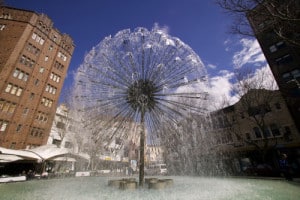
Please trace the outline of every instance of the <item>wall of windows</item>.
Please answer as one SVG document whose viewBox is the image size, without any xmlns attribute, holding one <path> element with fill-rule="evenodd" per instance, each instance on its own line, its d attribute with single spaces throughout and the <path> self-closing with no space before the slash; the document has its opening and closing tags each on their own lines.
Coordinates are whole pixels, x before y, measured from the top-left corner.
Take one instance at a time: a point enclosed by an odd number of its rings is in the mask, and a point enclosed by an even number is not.
<svg viewBox="0 0 300 200">
<path fill-rule="evenodd" d="M 20 87 L 16 85 L 14 85 L 10 83 L 9 83 L 5 89 L 5 92 L 8 93 L 13 94 L 11 95 L 21 96 L 22 92 L 23 92 L 23 88 Z"/>
</svg>

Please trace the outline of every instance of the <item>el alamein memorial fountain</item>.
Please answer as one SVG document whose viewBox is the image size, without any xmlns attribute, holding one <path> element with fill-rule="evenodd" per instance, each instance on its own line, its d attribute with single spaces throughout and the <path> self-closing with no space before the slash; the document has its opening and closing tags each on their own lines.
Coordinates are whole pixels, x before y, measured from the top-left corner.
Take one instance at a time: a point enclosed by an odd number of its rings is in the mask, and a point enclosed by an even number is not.
<svg viewBox="0 0 300 200">
<path fill-rule="evenodd" d="M 106 145 L 116 138 L 126 139 L 129 136 L 124 127 L 131 121 L 139 125 L 139 180 L 139 186 L 144 186 L 145 150 L 145 142 L 150 143 L 146 139 L 146 131 L 148 139 L 153 138 L 158 142 L 158 138 L 165 138 L 159 141 L 162 145 L 173 137 L 173 131 L 160 132 L 162 126 L 166 127 L 170 129 L 175 129 L 174 124 L 184 117 L 188 117 L 189 113 L 203 113 L 203 102 L 208 94 L 203 89 L 205 84 L 203 79 L 206 75 L 205 69 L 198 55 L 187 45 L 177 38 L 172 37 L 165 32 L 158 28 L 154 28 L 150 31 L 144 28 L 138 28 L 132 32 L 129 29 L 120 31 L 113 37 L 107 37 L 87 55 L 84 62 L 80 67 L 76 77 L 78 94 L 75 100 L 83 112 L 84 118 L 87 123 L 86 127 L 93 133 L 94 141 Z M 154 186 L 169 182 L 161 180 L 153 182 L 153 180 L 149 182 Z M 123 189 L 127 185 L 136 185 L 131 181 L 122 181 Z"/>
<path fill-rule="evenodd" d="M 175 175 L 152 177 L 145 176 L 144 172 L 145 162 L 145 144 L 157 144 L 168 147 L 167 154 L 168 159 L 174 158 L 176 147 L 188 145 L 193 146 L 194 140 L 190 133 L 194 123 L 186 129 L 182 130 L 178 124 L 192 116 L 205 114 L 207 107 L 212 103 L 207 88 L 207 76 L 205 68 L 199 56 L 186 44 L 179 39 L 171 36 L 159 27 L 154 27 L 151 31 L 144 28 L 138 28 L 133 31 L 128 29 L 120 31 L 112 37 L 106 37 L 86 55 L 84 61 L 75 74 L 74 103 L 84 125 L 84 133 L 90 132 L 91 146 L 105 148 L 116 138 L 125 140 L 129 137 L 128 124 L 135 124 L 139 140 L 139 173 L 137 177 L 114 177 L 100 176 L 42 180 L 5 184 L 0 184 L 0 199 L 46 199 L 108 199 L 129 199 L 153 199 L 157 200 L 180 199 L 198 200 L 237 199 L 241 200 L 266 199 L 279 200 L 286 199 L 300 199 L 299 187 L 283 181 L 255 179 L 205 176 L 188 176 L 184 173 L 190 170 L 186 167 L 182 167 L 181 163 L 188 165 L 192 161 L 186 158 L 190 152 L 185 148 L 186 153 L 174 162 L 173 171 L 182 170 Z M 181 136 L 190 139 L 178 141 Z M 209 175 L 209 167 L 203 175 Z"/>
</svg>

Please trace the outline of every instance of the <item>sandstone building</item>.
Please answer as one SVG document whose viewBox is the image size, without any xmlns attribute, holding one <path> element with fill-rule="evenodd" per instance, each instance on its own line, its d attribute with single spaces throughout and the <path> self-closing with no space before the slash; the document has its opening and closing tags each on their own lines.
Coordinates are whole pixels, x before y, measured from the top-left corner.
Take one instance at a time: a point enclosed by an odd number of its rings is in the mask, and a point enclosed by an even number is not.
<svg viewBox="0 0 300 200">
<path fill-rule="evenodd" d="M 205 123 L 205 135 L 199 140 L 204 142 L 199 146 L 210 150 L 206 153 L 203 149 L 199 155 L 199 160 L 204 160 L 211 157 L 216 157 L 216 160 L 210 160 L 216 168 L 224 168 L 230 173 L 242 173 L 249 167 L 256 167 L 263 164 L 272 167 L 274 173 L 279 168 L 278 163 L 279 157 L 281 153 L 285 153 L 289 155 L 289 162 L 294 165 L 295 169 L 300 170 L 300 164 L 299 160 L 300 156 L 300 134 L 295 124 L 282 94 L 278 91 L 273 91 L 261 89 L 252 89 L 247 93 L 235 104 L 214 112 L 210 114 Z M 211 166 L 210 162 L 201 162 Z M 268 174 L 272 176 L 277 174 Z M 299 176 L 299 170 L 297 175 Z"/>
</svg>

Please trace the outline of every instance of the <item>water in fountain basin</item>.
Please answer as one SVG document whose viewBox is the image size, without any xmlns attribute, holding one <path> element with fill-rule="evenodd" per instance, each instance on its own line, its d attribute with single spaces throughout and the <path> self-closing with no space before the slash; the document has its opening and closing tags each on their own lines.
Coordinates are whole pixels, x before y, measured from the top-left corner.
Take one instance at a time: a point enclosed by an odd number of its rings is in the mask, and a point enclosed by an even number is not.
<svg viewBox="0 0 300 200">
<path fill-rule="evenodd" d="M 0 189 L 1 199 L 28 200 L 50 200 L 54 199 L 73 200 L 92 200 L 96 199 L 107 200 L 114 200 L 118 199 L 123 200 L 133 200 L 137 199 L 142 200 L 180 200 L 184 199 L 195 200 L 232 200 L 236 199 L 241 200 L 296 200 L 300 199 L 300 185 L 295 183 L 278 180 L 246 179 L 238 178 L 216 178 L 194 177 L 172 177 L 174 180 L 174 186 L 160 190 L 147 189 L 146 187 L 134 190 L 120 190 L 107 185 L 109 179 L 113 179 L 106 177 L 86 177 L 62 179 L 42 180 L 22 182 L 17 183 L 1 184 Z"/>
</svg>

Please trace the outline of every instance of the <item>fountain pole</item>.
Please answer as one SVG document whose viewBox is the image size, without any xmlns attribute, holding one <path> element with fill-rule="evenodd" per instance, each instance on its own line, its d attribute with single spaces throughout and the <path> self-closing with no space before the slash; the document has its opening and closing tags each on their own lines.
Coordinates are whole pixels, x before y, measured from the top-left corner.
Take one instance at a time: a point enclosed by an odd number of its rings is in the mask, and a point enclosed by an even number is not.
<svg viewBox="0 0 300 200">
<path fill-rule="evenodd" d="M 139 170 L 139 186 L 143 186 L 144 184 L 144 157 L 145 141 L 145 137 L 144 116 L 144 109 L 142 109 L 141 112 L 141 124 L 140 141 L 140 153 Z"/>
</svg>

